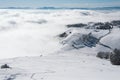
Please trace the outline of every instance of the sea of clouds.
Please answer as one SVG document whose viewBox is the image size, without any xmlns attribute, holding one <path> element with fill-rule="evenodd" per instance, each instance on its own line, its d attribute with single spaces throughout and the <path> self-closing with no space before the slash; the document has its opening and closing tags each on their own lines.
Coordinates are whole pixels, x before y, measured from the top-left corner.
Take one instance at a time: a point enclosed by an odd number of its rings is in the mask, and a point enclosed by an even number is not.
<svg viewBox="0 0 120 80">
<path fill-rule="evenodd" d="M 120 20 L 120 11 L 113 11 L 115 12 L 109 11 L 102 11 L 84 10 L 29 10 L 5 9 L 0 9 L 0 59 L 7 58 L 17 57 L 24 56 L 33 56 L 46 55 L 50 53 L 53 53 L 61 49 L 63 46 L 64 45 L 60 44 L 60 41 L 57 36 L 58 35 L 69 29 L 65 26 L 68 24 L 82 23 L 95 22 L 103 22 L 115 20 Z M 114 35 L 109 36 L 111 37 L 114 36 Z M 118 33 L 116 33 L 114 32 L 115 35 Z M 103 39 L 104 43 L 106 40 L 104 41 Z M 116 35 L 118 36 L 120 35 Z M 109 39 L 108 37 L 107 39 Z"/>
</svg>

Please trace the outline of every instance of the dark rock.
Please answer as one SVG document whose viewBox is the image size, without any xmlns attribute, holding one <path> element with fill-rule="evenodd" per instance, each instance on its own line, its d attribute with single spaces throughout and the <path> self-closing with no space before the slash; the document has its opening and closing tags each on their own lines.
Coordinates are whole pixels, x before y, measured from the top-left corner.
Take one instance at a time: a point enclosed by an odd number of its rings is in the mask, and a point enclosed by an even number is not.
<svg viewBox="0 0 120 80">
<path fill-rule="evenodd" d="M 101 22 L 97 22 L 99 23 L 94 23 L 94 26 L 103 26 L 105 24 Z"/>
<path fill-rule="evenodd" d="M 120 65 L 120 50 L 116 49 L 115 49 L 113 53 L 110 57 L 110 60 L 113 65 Z"/>
<path fill-rule="evenodd" d="M 68 36 L 65 32 L 61 34 L 60 33 L 59 37 L 67 37 Z"/>
<path fill-rule="evenodd" d="M 9 65 L 5 64 L 1 66 L 1 70 L 2 69 L 10 68 Z"/>
<path fill-rule="evenodd" d="M 88 24 L 81 23 L 75 24 L 71 24 L 67 25 L 68 28 L 72 27 L 79 28 L 83 28 L 84 27 L 88 29 L 104 29 L 102 30 L 112 29 L 114 25 L 115 26 L 120 27 L 120 20 L 114 20 L 110 22 L 95 22 L 97 23 L 93 22 L 88 22 Z"/>
<path fill-rule="evenodd" d="M 92 25 L 88 27 L 91 27 L 95 29 L 99 27 L 104 25 L 104 23 L 98 22 L 96 23 L 92 23 Z"/>
<path fill-rule="evenodd" d="M 68 35 L 72 33 L 72 31 L 70 30 L 67 31 L 62 33 L 58 35 L 59 37 L 64 38 L 68 36 Z"/>
<path fill-rule="evenodd" d="M 80 23 L 78 24 L 73 24 L 67 25 L 68 28 L 72 27 L 79 28 L 83 28 L 84 27 L 88 29 L 104 29 L 102 30 L 112 29 L 113 28 L 113 24 L 108 22 L 102 23 L 103 22 L 92 23 L 94 22 L 90 22 L 87 24 Z M 114 23 L 115 23 L 115 22 L 114 21 Z M 117 22 L 116 23 L 117 25 Z"/>
<path fill-rule="evenodd" d="M 102 30 L 112 29 L 113 27 L 111 23 L 107 22 L 103 23 L 95 24 L 96 28 L 97 29 L 104 29 Z M 96 25 L 97 25 L 98 26 L 96 26 Z"/>
<path fill-rule="evenodd" d="M 97 57 L 103 59 L 109 59 L 111 54 L 111 52 L 98 52 L 96 56 Z"/>
<path fill-rule="evenodd" d="M 115 20 L 110 23 L 114 26 L 119 26 L 120 24 L 120 20 Z"/>
<path fill-rule="evenodd" d="M 81 28 L 87 26 L 87 24 L 80 23 L 78 24 L 73 24 L 67 25 L 68 28 L 72 27 Z"/>
</svg>

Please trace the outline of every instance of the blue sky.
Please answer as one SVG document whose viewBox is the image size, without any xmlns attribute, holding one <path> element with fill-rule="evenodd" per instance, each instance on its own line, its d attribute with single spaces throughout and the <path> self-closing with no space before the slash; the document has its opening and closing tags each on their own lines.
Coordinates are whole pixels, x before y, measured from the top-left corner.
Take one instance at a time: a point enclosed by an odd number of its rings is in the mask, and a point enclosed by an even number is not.
<svg viewBox="0 0 120 80">
<path fill-rule="evenodd" d="M 63 7 L 96 7 L 111 6 L 119 6 L 120 4 L 120 0 L 0 0 L 0 7 L 9 7 L 13 6 L 18 7 L 39 7 L 48 6 Z"/>
</svg>

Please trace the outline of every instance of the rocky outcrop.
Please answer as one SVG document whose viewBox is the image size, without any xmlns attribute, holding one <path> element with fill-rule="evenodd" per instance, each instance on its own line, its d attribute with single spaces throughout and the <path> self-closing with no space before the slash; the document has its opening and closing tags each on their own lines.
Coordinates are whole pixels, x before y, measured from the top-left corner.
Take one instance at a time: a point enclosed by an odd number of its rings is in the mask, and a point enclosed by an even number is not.
<svg viewBox="0 0 120 80">
<path fill-rule="evenodd" d="M 120 20 L 115 20 L 110 23 L 114 26 L 120 26 Z"/>
<path fill-rule="evenodd" d="M 72 24 L 68 24 L 67 27 L 70 28 L 74 27 L 75 28 L 81 28 L 94 29 L 100 29 L 104 30 L 111 29 L 114 27 L 120 27 L 120 20 L 114 20 L 110 22 L 95 22 L 97 23 L 93 22 L 89 22 L 86 24 L 82 23 Z"/>
<path fill-rule="evenodd" d="M 116 49 L 112 52 L 114 53 L 110 56 L 110 60 L 113 65 L 120 65 L 120 50 Z"/>
<path fill-rule="evenodd" d="M 5 64 L 1 66 L 1 69 L 11 68 L 9 65 Z"/>
<path fill-rule="evenodd" d="M 62 33 L 58 35 L 60 38 L 65 38 L 70 34 L 73 32 L 70 30 L 67 31 Z"/>
<path fill-rule="evenodd" d="M 77 24 L 71 24 L 67 25 L 68 28 L 72 27 L 81 28 L 87 26 L 87 24 L 79 23 Z"/>
<path fill-rule="evenodd" d="M 111 52 L 98 52 L 96 56 L 97 57 L 103 59 L 109 59 L 111 54 Z"/>
<path fill-rule="evenodd" d="M 85 47 L 85 46 L 90 47 L 95 47 L 96 45 L 97 43 L 98 45 L 99 39 L 93 36 L 92 33 L 87 34 L 75 33 L 70 35 L 62 41 L 62 42 L 63 45 L 67 44 L 77 49 Z"/>
</svg>

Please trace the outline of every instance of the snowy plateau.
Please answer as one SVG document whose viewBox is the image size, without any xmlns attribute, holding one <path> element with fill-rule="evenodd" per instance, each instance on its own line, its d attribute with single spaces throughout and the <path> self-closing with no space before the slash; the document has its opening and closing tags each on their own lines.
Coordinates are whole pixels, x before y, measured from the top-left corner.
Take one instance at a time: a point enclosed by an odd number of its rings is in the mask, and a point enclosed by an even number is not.
<svg viewBox="0 0 120 80">
<path fill-rule="evenodd" d="M 30 9 L 26 10 L 20 9 L 0 9 L 0 66 L 4 65 L 5 64 L 9 65 L 11 68 L 5 69 L 0 69 L 0 80 L 120 80 L 120 66 L 112 65 L 109 60 L 101 59 L 97 57 L 96 56 L 99 51 L 108 51 L 108 52 L 115 48 L 120 49 L 120 11 L 118 10 L 114 11 L 110 11 L 88 10 L 35 10 Z M 98 28 L 100 26 L 95 23 L 98 23 L 103 26 L 105 22 L 109 22 L 110 24 L 114 24 L 111 29 L 98 29 Z M 92 35 L 92 39 L 85 41 L 84 42 L 82 36 L 87 34 Z M 80 25 L 81 25 L 81 27 L 73 27 Z M 100 38 L 101 36 L 103 37 L 99 40 L 95 40 Z M 100 43 L 104 44 L 104 46 L 100 45 Z M 92 26 L 97 25 L 97 28 Z"/>
</svg>

